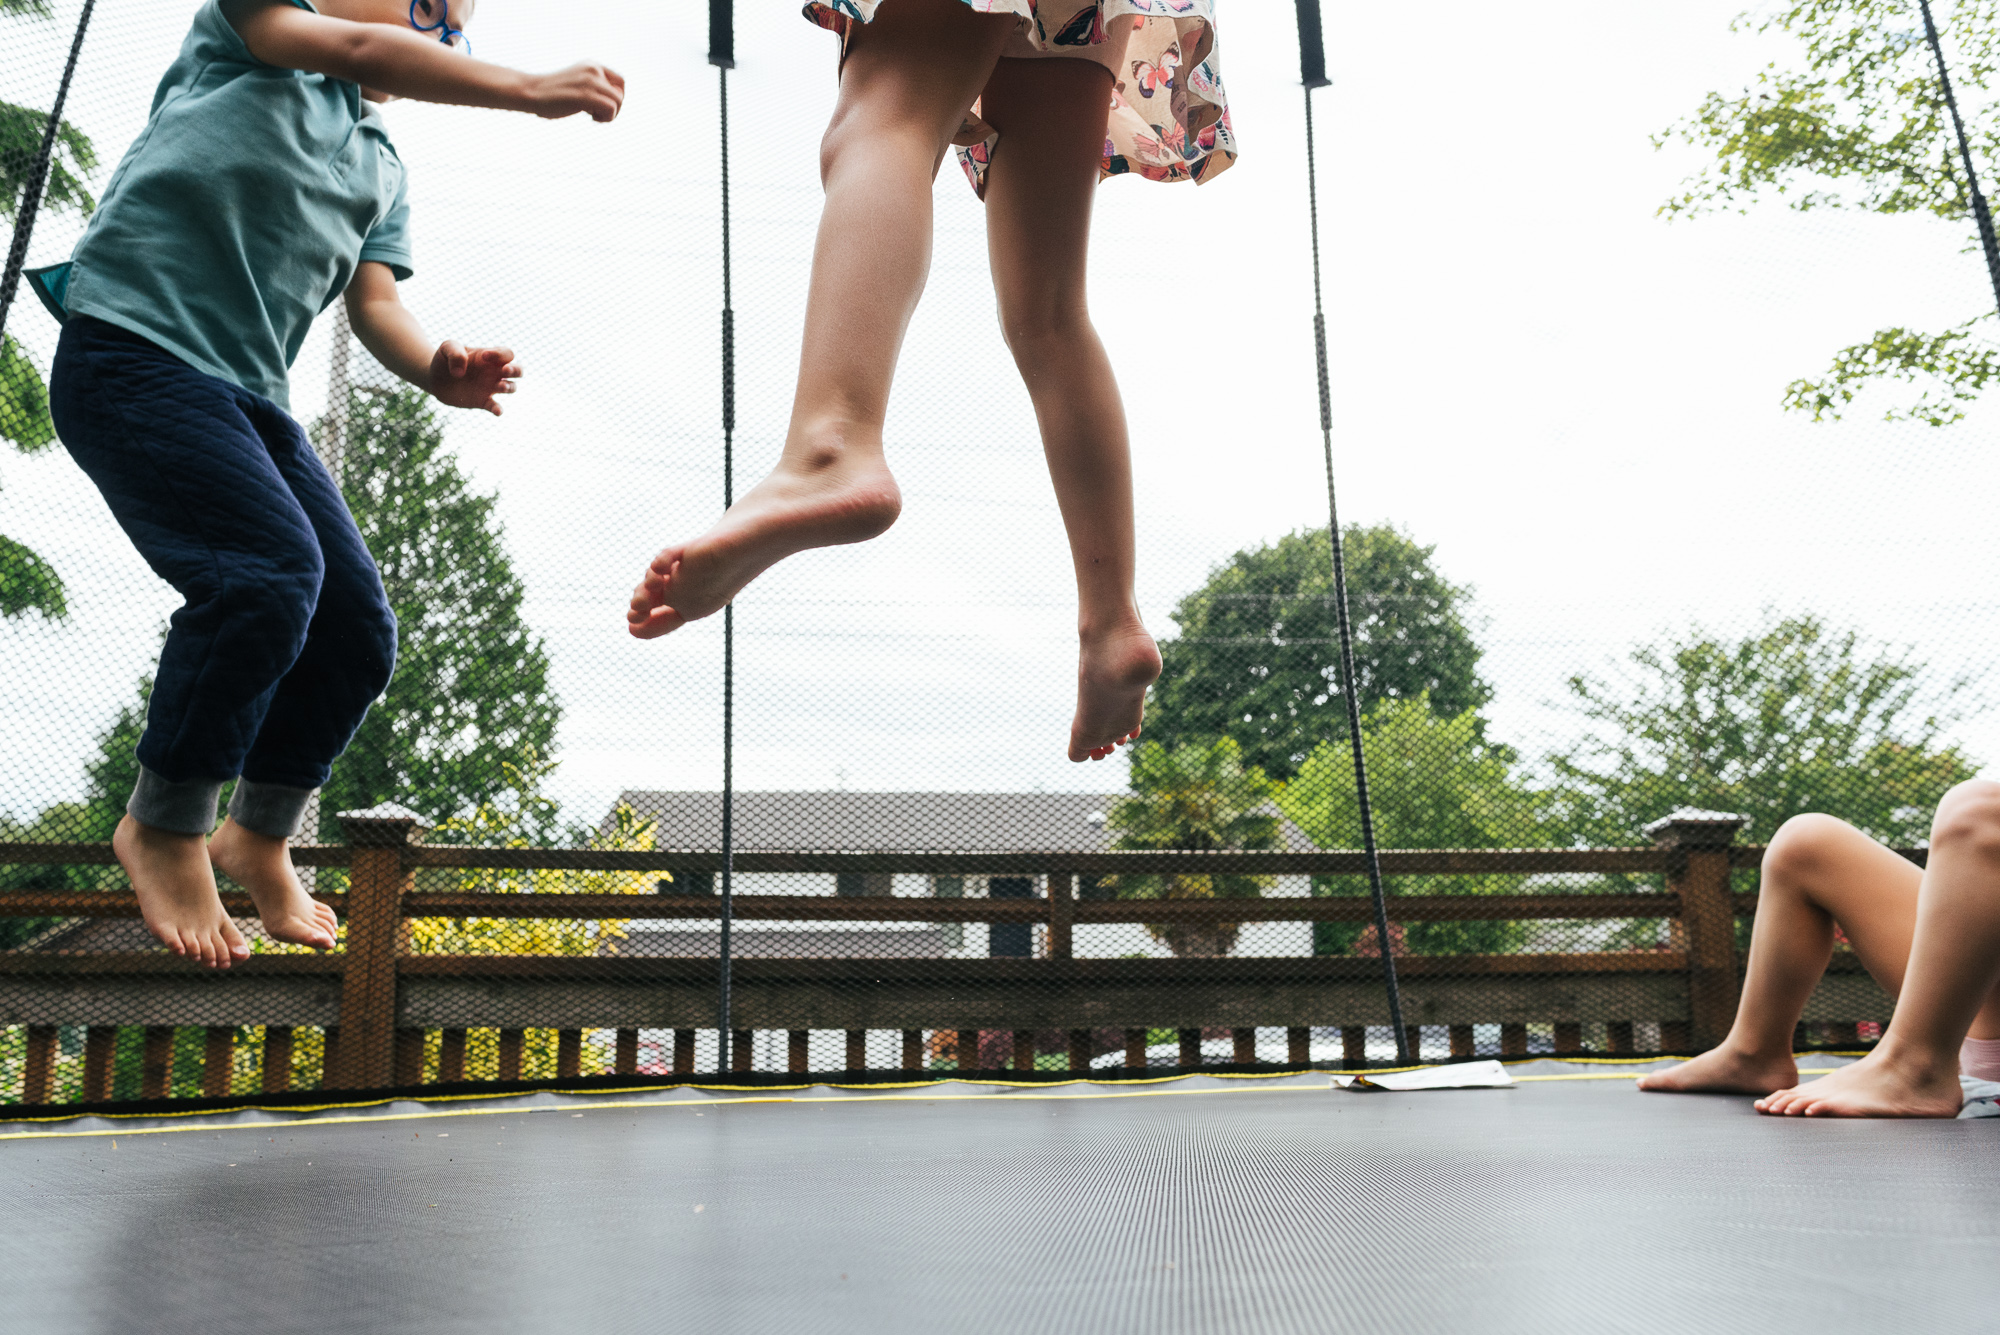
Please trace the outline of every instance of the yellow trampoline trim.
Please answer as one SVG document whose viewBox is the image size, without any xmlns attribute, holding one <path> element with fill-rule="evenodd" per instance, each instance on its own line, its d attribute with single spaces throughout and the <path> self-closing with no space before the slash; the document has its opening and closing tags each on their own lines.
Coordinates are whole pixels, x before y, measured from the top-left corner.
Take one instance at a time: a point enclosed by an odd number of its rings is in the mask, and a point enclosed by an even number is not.
<svg viewBox="0 0 2000 1335">
<path fill-rule="evenodd" d="M 45 1130 L 0 1133 L 0 1141 L 87 1138 L 253 1130 L 325 1125 L 395 1123 L 497 1115 L 536 1116 L 567 1112 L 579 1116 L 575 1103 L 532 1107 L 464 1107 L 372 1115 L 297 1118 L 278 1122 L 210 1123 L 144 1128 L 117 1127 L 72 1131 Z M 598 1097 L 647 1092 L 648 1086 L 631 1089 L 567 1093 L 568 1098 L 593 1100 L 582 1112 L 777 1103 L 988 1101 L 993 1095 L 941 1092 L 921 1101 L 904 1094 L 842 1098 L 765 1093 L 726 1098 L 619 1099 Z M 1052 1086 L 1047 1083 L 952 1080 L 828 1087 L 858 1090 L 903 1090 L 969 1083 L 1037 1091 L 1006 1095 L 1007 1100 L 1069 1101 L 1210 1095 L 1255 1092 L 1246 1088 L 1065 1090 L 1067 1086 L 1095 1083 L 1082 1079 Z M 151 1115 L 184 1118 L 224 1116 L 252 1110 L 281 1115 L 381 1106 L 397 1099 L 274 1108 L 254 1107 Z M 1641 1073 L 1627 1072 L 1581 1072 L 1513 1077 L 1516 1082 L 1631 1080 Z M 423 1102 L 475 1102 L 523 1096 L 520 1092 L 444 1096 Z M 1324 1092 L 1329 1086 L 1296 1083 L 1265 1092 Z M 1228 1075 L 1235 1080 L 1269 1079 L 1301 1072 Z M 1165 1084 L 1188 1078 L 1176 1075 L 1118 1084 Z M 1826 1074 L 1835 1068 L 1801 1068 L 1800 1075 Z M 696 1086 L 702 1089 L 744 1090 L 743 1086 Z M 779 1089 L 807 1089 L 815 1085 L 798 1085 Z M 108 1116 L 147 1117 L 137 1113 Z M 1404 1071 L 1431 1068 L 1407 1066 Z M 76 1120 L 72 1117 L 35 1120 Z"/>
</svg>

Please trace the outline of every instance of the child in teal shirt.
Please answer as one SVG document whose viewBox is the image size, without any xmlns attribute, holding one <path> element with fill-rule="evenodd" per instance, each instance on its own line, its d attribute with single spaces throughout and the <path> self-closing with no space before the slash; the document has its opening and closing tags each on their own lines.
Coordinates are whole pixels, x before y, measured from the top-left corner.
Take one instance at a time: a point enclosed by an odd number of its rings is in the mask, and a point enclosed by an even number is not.
<svg viewBox="0 0 2000 1335">
<path fill-rule="evenodd" d="M 412 269 L 407 177 L 376 104 L 397 97 L 611 121 L 623 103 L 623 79 L 598 64 L 535 76 L 470 59 L 464 36 L 471 0 L 207 0 L 156 93 L 148 125 L 122 159 L 69 263 L 33 273 L 34 288 L 65 326 L 51 373 L 51 408 L 63 442 L 151 567 L 183 595 L 162 653 L 138 755 L 142 775 L 112 841 L 152 932 L 174 951 L 220 968 L 249 951 L 216 895 L 215 867 L 245 886 L 273 938 L 324 948 L 334 944 L 335 916 L 303 892 L 286 853 L 309 798 L 391 677 L 396 628 L 373 563 L 333 481 L 288 413 L 288 371 L 315 316 L 343 293 L 355 335 L 387 368 L 449 405 L 498 412 L 521 370 L 508 349 L 431 343 L 396 293 Z M 215 827 L 221 785 L 237 779 L 226 821 Z"/>
</svg>

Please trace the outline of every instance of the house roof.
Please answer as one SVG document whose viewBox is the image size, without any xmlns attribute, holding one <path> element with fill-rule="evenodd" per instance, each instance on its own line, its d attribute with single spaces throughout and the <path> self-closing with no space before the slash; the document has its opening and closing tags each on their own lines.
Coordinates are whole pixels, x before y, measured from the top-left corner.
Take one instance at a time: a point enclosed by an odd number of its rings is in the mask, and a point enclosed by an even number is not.
<svg viewBox="0 0 2000 1335">
<path fill-rule="evenodd" d="M 1131 794 L 914 791 L 888 792 L 738 790 L 733 813 L 735 848 L 829 851 L 1015 851 L 1094 852 L 1111 850 L 1113 834 L 1106 820 L 1114 805 Z M 656 845 L 665 848 L 715 848 L 721 843 L 721 792 L 713 791 L 626 790 L 617 800 L 642 818 L 656 821 Z M 1281 820 L 1281 844 L 1288 850 L 1310 850 L 1315 846 L 1288 820 Z M 611 827 L 609 814 L 599 828 Z"/>
</svg>

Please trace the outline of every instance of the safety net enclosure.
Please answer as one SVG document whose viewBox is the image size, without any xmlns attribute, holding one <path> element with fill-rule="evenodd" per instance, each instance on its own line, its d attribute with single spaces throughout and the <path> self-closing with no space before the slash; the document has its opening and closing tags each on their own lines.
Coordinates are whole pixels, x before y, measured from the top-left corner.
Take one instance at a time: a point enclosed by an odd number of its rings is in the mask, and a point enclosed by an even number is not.
<svg viewBox="0 0 2000 1335">
<path fill-rule="evenodd" d="M 1994 635 L 1994 239 L 1974 186 L 2000 163 L 1995 0 L 1764 5 L 1692 0 L 1667 10 L 1442 2 L 1418 32 L 1395 9 L 1225 6 L 1214 47 L 1113 74 L 1133 105 L 1226 76 L 1239 161 L 1201 185 L 1109 178 L 1098 191 L 1089 293 L 1129 414 L 1137 475 L 1140 604 L 1165 658 L 1138 745 L 1084 766 L 1063 757 L 1074 690 L 1073 579 L 1031 409 L 995 320 L 980 203 L 949 158 L 935 183 L 936 256 L 901 362 L 886 438 L 904 515 L 884 537 L 783 562 L 720 614 L 647 644 L 625 634 L 626 595 L 655 551 L 699 531 L 770 466 L 785 438 L 819 201 L 818 144 L 836 93 L 836 41 L 785 6 L 628 6 L 608 25 L 549 0 L 486 5 L 478 56 L 529 69 L 600 56 L 626 75 L 631 100 L 610 126 L 405 102 L 385 109 L 412 182 L 412 307 L 435 335 L 514 347 L 528 371 L 503 417 L 449 411 L 380 370 L 330 306 L 296 357 L 291 405 L 360 524 L 400 622 L 397 673 L 317 798 L 293 858 L 342 931 L 324 954 L 260 935 L 246 894 L 222 886 L 254 953 L 218 975 L 166 953 L 148 933 L 107 841 L 133 786 L 149 676 L 176 596 L 147 569 L 55 436 L 46 383 L 60 327 L 19 276 L 69 256 L 196 13 L 193 3 L 0 0 L 0 195 L 12 230 L 0 329 L 0 1102 L 37 1107 L 596 1083 L 1112 1079 L 1505 1056 L 1689 1053 L 1715 1044 L 1733 1016 L 1763 846 L 1795 814 L 1831 813 L 1920 862 L 1938 798 L 2000 753 L 1986 671 Z M 1865 1048 L 1891 1002 L 1843 948 L 1805 1013 L 1802 1047 Z"/>
</svg>

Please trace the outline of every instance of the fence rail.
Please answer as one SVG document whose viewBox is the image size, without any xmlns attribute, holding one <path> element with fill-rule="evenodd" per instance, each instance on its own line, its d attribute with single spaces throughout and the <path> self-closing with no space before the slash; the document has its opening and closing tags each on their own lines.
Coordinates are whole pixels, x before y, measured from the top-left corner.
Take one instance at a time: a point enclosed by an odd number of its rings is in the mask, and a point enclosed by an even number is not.
<svg viewBox="0 0 2000 1335">
<path fill-rule="evenodd" d="M 716 921 L 720 903 L 706 894 L 519 893 L 415 890 L 420 869 L 711 872 L 722 863 L 717 850 L 498 849 L 423 844 L 414 819 L 348 819 L 349 843 L 296 848 L 299 866 L 348 868 L 348 890 L 319 895 L 346 923 L 345 949 L 325 954 L 263 953 L 219 974 L 159 951 L 0 951 L 0 1025 L 26 1029 L 19 1101 L 39 1104 L 52 1096 L 59 1029 L 84 1029 L 83 1097 L 108 1098 L 118 1025 L 145 1027 L 144 1095 L 170 1090 L 175 1031 L 205 1029 L 203 1092 L 228 1094 L 238 1033 L 260 1029 L 265 1090 L 289 1086 L 294 1032 L 321 1033 L 321 1086 L 357 1089 L 465 1079 L 468 1032 L 498 1030 L 494 1079 L 519 1078 L 528 1031 L 555 1030 L 558 1077 L 579 1074 L 584 1031 L 616 1030 L 616 1072 L 637 1072 L 641 1030 L 673 1032 L 672 1072 L 692 1073 L 696 1032 L 716 1025 L 715 960 L 683 956 L 424 954 L 410 948 L 411 922 L 444 918 Z M 1123 1035 L 1126 1065 L 1145 1065 L 1148 1035 L 1177 1031 L 1182 1065 L 1200 1064 L 1202 1031 L 1228 1030 L 1236 1061 L 1255 1061 L 1257 1029 L 1283 1028 L 1291 1061 L 1305 1063 L 1312 1029 L 1339 1028 L 1345 1061 L 1363 1060 L 1365 1028 L 1389 1022 L 1376 961 L 1366 955 L 1115 959 L 1073 957 L 1074 928 L 1098 924 L 1365 923 L 1373 914 L 1364 896 L 1141 900 L 1079 898 L 1107 874 L 1200 873 L 1337 876 L 1363 872 L 1362 855 L 1342 852 L 774 851 L 736 853 L 737 872 L 1038 875 L 1046 891 L 1034 899 L 738 894 L 732 901 L 737 920 L 786 923 L 1037 924 L 1045 929 L 1041 958 L 739 958 L 733 968 L 739 1070 L 755 1029 L 787 1032 L 790 1070 L 805 1072 L 808 1033 L 845 1030 L 849 1069 L 866 1066 L 868 1031 L 900 1031 L 902 1068 L 981 1065 L 978 1033 L 1012 1033 L 1012 1066 L 1034 1067 L 1048 1031 L 1067 1033 L 1070 1068 L 1096 1060 L 1107 1030 Z M 1730 869 L 1755 866 L 1762 849 L 1720 842 L 1712 822 L 1663 827 L 1653 848 L 1385 851 L 1387 875 L 1658 874 L 1660 891 L 1391 896 L 1392 922 L 1666 919 L 1669 942 L 1663 949 L 1400 957 L 1408 1023 L 1446 1028 L 1454 1055 L 1471 1055 L 1473 1026 L 1498 1024 L 1503 1053 L 1526 1053 L 1529 1025 L 1550 1025 L 1557 1050 L 1582 1050 L 1585 1019 L 1605 1017 L 1604 1050 L 1632 1050 L 1636 1025 L 1656 1024 L 1663 1049 L 1703 1049 L 1725 1034 L 1739 993 L 1736 918 L 1755 912 L 1755 895 L 1732 893 Z M 1843 952 L 1807 1012 L 1851 1039 L 1856 1023 L 1886 1020 L 1890 1002 Z M 27 890 L 0 893 L 0 917 L 137 918 L 136 900 L 118 892 Z M 108 845 L 0 843 L 0 864 L 114 865 Z M 223 896 L 231 913 L 253 913 L 247 894 Z"/>
</svg>

